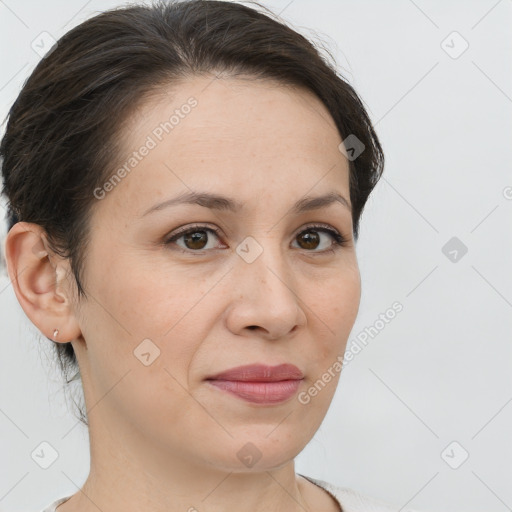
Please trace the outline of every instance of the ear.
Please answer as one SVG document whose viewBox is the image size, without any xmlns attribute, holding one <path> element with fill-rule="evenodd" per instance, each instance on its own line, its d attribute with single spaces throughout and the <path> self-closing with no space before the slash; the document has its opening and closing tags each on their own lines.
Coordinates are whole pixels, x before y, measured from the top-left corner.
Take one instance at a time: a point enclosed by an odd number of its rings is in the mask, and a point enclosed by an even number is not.
<svg viewBox="0 0 512 512">
<path fill-rule="evenodd" d="M 81 334 L 73 306 L 71 291 L 71 280 L 72 274 L 67 260 L 62 259 L 50 250 L 44 229 L 36 224 L 24 222 L 18 222 L 9 230 L 5 243 L 5 251 L 8 273 L 17 298 L 25 313 L 31 321 L 45 336 L 58 342 L 68 342 L 78 338 Z M 58 334 L 53 336 L 57 328 Z"/>
</svg>

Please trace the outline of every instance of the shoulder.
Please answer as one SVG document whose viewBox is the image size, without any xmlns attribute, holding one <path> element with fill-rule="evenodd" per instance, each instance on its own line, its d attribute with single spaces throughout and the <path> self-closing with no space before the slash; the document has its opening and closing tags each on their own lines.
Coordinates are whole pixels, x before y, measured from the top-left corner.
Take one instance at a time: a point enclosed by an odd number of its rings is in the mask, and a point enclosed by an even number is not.
<svg viewBox="0 0 512 512">
<path fill-rule="evenodd" d="M 344 487 L 335 486 L 325 481 L 303 475 L 302 476 L 316 485 L 324 489 L 332 495 L 338 502 L 342 508 L 342 512 L 396 512 L 396 508 L 379 500 L 361 494 L 355 490 Z M 66 496 L 54 501 L 40 512 L 56 512 L 56 507 L 69 499 L 72 496 Z M 401 509 L 401 512 L 420 512 L 415 510 L 407 508 L 408 509 Z"/>
<path fill-rule="evenodd" d="M 337 500 L 341 507 L 343 512 L 396 512 L 397 508 L 379 500 L 361 494 L 355 490 L 344 487 L 335 486 L 325 481 L 301 475 L 328 492 Z M 419 512 L 409 508 L 404 508 L 400 512 Z"/>
<path fill-rule="evenodd" d="M 42 512 L 56 512 L 56 507 L 71 498 L 71 494 L 70 496 L 66 496 L 58 499 L 50 504 L 41 511 Z"/>
</svg>

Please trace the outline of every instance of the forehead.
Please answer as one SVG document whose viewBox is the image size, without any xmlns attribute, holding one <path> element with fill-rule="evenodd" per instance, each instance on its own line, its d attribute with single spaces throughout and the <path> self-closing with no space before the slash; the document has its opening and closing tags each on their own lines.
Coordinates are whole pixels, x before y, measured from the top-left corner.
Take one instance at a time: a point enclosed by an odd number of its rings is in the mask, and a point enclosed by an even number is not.
<svg viewBox="0 0 512 512">
<path fill-rule="evenodd" d="M 279 83 L 274 80 L 259 80 L 252 77 L 222 77 L 198 76 L 190 78 L 170 87 L 158 89 L 146 101 L 142 101 L 137 110 L 131 117 L 122 134 L 127 150 L 137 146 L 147 134 L 152 134 L 157 143 L 174 144 L 173 151 L 187 151 L 193 144 L 196 148 L 219 148 L 218 144 L 244 141 L 243 147 L 251 148 L 253 140 L 273 141 L 267 145 L 267 151 L 284 149 L 283 144 L 297 142 L 296 152 L 308 149 L 321 153 L 326 147 L 336 151 L 341 139 L 333 119 L 324 104 L 309 90 Z M 242 144 L 236 148 L 242 150 Z"/>
<path fill-rule="evenodd" d="M 120 132 L 121 148 L 114 171 L 122 166 L 129 169 L 123 181 L 111 194 L 132 196 L 132 204 L 138 211 L 145 210 L 144 197 L 159 198 L 176 191 L 183 192 L 198 189 L 238 195 L 241 203 L 256 200 L 258 194 L 272 193 L 274 197 L 293 195 L 294 200 L 319 186 L 318 194 L 328 189 L 348 190 L 348 162 L 338 148 L 341 138 L 332 117 L 321 101 L 311 91 L 262 80 L 216 77 L 195 77 L 159 91 L 141 103 Z M 143 152 L 144 156 L 135 161 L 133 154 Z"/>
</svg>

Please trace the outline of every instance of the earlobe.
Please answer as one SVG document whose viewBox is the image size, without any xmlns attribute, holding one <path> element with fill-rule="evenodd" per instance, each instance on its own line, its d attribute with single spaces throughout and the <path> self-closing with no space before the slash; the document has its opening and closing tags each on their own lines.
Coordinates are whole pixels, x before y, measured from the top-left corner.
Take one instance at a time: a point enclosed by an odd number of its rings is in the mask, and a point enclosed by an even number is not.
<svg viewBox="0 0 512 512">
<path fill-rule="evenodd" d="M 38 224 L 19 222 L 12 227 L 7 236 L 5 246 L 8 273 L 18 301 L 31 322 L 47 337 L 59 342 L 68 342 L 80 336 L 81 332 L 75 317 L 71 299 L 67 268 L 67 261 L 57 256 L 49 247 L 44 230 Z M 57 329 L 58 339 L 55 333 Z"/>
</svg>

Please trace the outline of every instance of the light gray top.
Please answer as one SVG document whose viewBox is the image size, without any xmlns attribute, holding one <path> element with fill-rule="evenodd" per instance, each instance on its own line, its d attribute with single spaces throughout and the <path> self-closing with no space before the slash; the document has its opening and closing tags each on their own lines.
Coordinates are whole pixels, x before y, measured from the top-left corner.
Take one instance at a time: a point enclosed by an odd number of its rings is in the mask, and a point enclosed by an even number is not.
<svg viewBox="0 0 512 512">
<path fill-rule="evenodd" d="M 327 482 L 302 475 L 300 475 L 327 491 L 337 502 L 340 507 L 340 512 L 396 512 L 397 508 L 389 505 L 381 501 L 363 495 L 351 489 L 342 487 L 335 486 Z M 56 507 L 69 499 L 71 495 L 56 500 L 41 512 L 56 512 Z M 418 512 L 412 509 L 402 509 L 402 512 Z"/>
</svg>

